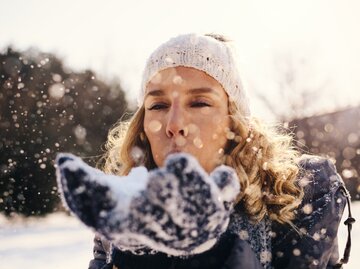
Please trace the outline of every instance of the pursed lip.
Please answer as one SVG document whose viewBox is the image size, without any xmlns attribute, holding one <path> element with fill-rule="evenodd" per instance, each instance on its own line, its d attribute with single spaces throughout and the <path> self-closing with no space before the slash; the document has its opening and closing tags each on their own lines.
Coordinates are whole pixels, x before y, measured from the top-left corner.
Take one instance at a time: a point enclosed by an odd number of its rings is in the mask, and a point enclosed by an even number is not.
<svg viewBox="0 0 360 269">
<path fill-rule="evenodd" d="M 178 148 L 173 148 L 169 151 L 168 152 L 166 155 L 167 156 L 171 154 L 173 154 L 183 152 L 183 151 Z"/>
<path fill-rule="evenodd" d="M 167 153 L 170 154 L 177 153 L 182 152 L 182 151 L 178 149 L 173 149 L 175 150 L 171 150 Z"/>
</svg>

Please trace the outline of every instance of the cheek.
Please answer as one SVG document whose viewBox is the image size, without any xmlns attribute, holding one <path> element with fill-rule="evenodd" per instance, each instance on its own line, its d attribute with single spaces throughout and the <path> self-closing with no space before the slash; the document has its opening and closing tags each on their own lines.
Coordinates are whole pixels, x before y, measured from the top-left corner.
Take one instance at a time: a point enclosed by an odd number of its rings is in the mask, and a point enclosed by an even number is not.
<svg viewBox="0 0 360 269">
<path fill-rule="evenodd" d="M 145 113 L 143 125 L 144 125 L 144 130 L 146 135 L 150 141 L 153 140 L 159 136 L 164 127 L 164 125 L 160 118 L 153 115 L 149 115 L 146 113 Z"/>
<path fill-rule="evenodd" d="M 154 119 L 145 116 L 144 121 L 144 131 L 148 141 L 150 145 L 151 151 L 152 156 L 157 166 L 161 166 L 163 162 L 164 143 L 162 143 L 163 139 L 161 134 L 164 127 L 160 120 Z"/>
<path fill-rule="evenodd" d="M 163 162 L 162 152 L 164 152 L 164 149 L 162 145 L 161 140 L 158 136 L 151 132 L 147 132 L 145 131 L 148 141 L 150 145 L 151 150 L 151 154 L 155 163 L 157 166 L 161 166 Z"/>
<path fill-rule="evenodd" d="M 218 146 L 222 146 L 226 143 L 228 134 L 230 129 L 229 130 L 230 123 L 229 125 L 229 120 L 227 116 L 215 116 L 207 122 L 202 124 L 201 133 L 205 140 L 210 143 Z"/>
<path fill-rule="evenodd" d="M 158 119 L 150 117 L 145 117 L 144 122 L 144 126 L 145 132 L 151 134 L 151 135 L 155 135 L 159 133 L 160 132 L 163 127 L 164 129 L 163 123 Z"/>
<path fill-rule="evenodd" d="M 159 151 L 161 147 L 162 143 L 159 142 L 161 142 L 161 138 L 160 133 L 159 131 L 155 131 L 150 128 L 148 127 L 150 126 L 145 125 L 144 128 L 145 134 L 151 147 L 153 154 L 155 150 L 156 151 Z"/>
<path fill-rule="evenodd" d="M 217 166 L 222 163 L 222 156 L 226 149 L 225 149 L 228 140 L 226 134 L 229 129 L 229 123 L 225 120 L 218 125 L 212 124 L 206 124 L 204 123 L 201 129 L 201 139 L 203 143 L 203 147 L 195 151 L 196 155 L 200 160 L 200 162 L 204 169 L 209 173 Z"/>
</svg>

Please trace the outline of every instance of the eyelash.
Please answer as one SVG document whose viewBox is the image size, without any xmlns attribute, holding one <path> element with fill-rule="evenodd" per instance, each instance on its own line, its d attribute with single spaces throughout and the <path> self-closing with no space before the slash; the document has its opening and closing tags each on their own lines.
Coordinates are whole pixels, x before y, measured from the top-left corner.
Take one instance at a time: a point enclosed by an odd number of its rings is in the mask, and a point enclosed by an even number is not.
<svg viewBox="0 0 360 269">
<path fill-rule="evenodd" d="M 157 103 L 153 105 L 149 108 L 147 109 L 150 110 L 159 110 L 164 109 L 168 107 L 169 106 L 163 103 Z"/>
<path fill-rule="evenodd" d="M 193 101 L 195 102 L 191 102 L 191 107 L 196 107 L 194 108 L 199 107 L 209 107 L 210 105 L 209 103 L 202 101 Z"/>
<path fill-rule="evenodd" d="M 195 108 L 208 107 L 212 106 L 208 103 L 203 101 L 192 101 L 194 102 L 190 102 L 190 107 Z M 147 110 L 160 110 L 168 108 L 168 105 L 164 103 L 157 103 L 153 105 Z"/>
</svg>

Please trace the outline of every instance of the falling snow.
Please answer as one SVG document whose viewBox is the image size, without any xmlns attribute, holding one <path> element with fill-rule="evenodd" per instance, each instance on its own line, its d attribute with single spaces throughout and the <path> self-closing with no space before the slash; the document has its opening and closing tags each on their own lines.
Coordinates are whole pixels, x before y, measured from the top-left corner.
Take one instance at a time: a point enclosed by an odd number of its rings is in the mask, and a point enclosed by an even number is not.
<svg viewBox="0 0 360 269">
<path fill-rule="evenodd" d="M 160 131 L 162 127 L 162 123 L 161 125 L 160 121 L 156 120 L 152 120 L 151 122 L 150 120 L 148 127 L 151 132 L 156 133 Z"/>
<path fill-rule="evenodd" d="M 123 94 L 119 85 L 105 85 L 90 71 L 75 73 L 56 68 L 62 63 L 52 55 L 37 52 L 33 56 L 31 51 L 24 55 L 11 51 L 1 55 L 0 68 L 0 84 L 2 88 L 0 95 L 0 126 L 2 134 L 0 141 L 0 148 L 3 154 L 0 164 L 0 173 L 6 180 L 1 179 L 0 190 L 0 209 L 8 215 L 15 216 L 17 212 L 27 215 L 40 215 L 58 210 L 56 199 L 57 188 L 54 186 L 53 161 L 55 153 L 62 150 L 72 151 L 89 156 L 99 154 L 97 150 L 105 140 L 108 129 L 118 120 L 126 108 L 126 103 L 123 99 Z M 31 223 L 14 225 L 1 218 L 1 241 L 0 256 L 5 268 L 48 268 L 85 267 L 91 254 L 91 233 L 81 227 L 70 218 L 54 214 L 46 219 L 40 219 Z M 359 119 L 358 109 L 304 119 L 296 121 L 295 137 L 297 145 L 313 153 L 324 155 L 332 159 L 351 191 L 353 199 L 360 199 L 359 171 L 360 145 L 359 121 L 349 119 Z M 193 123 L 186 127 L 190 134 L 194 134 L 193 144 L 200 149 L 206 146 L 197 135 L 200 129 Z M 131 152 L 132 158 L 139 164 L 144 156 L 140 148 L 134 148 Z M 314 240 L 322 240 L 326 237 L 327 229 L 323 228 L 311 235 Z M 159 132 L 163 127 L 159 121 L 149 123 L 150 132 Z M 355 230 L 353 253 L 360 251 L 358 244 L 360 240 L 358 230 Z M 305 214 L 311 214 L 314 210 L 309 203 L 301 209 Z M 175 142 L 180 148 L 188 142 L 180 136 Z M 236 139 L 235 133 L 228 129 L 225 136 L 230 140 Z M 309 178 L 304 177 L 299 184 L 305 187 L 309 182 Z M 265 251 L 261 256 L 264 262 L 272 257 Z M 240 235 L 245 241 L 248 237 L 247 231 L 241 231 Z M 174 76 L 174 83 L 182 83 L 181 77 Z M 207 115 L 210 108 L 202 108 L 200 113 Z M 300 249 L 294 249 L 293 254 L 297 256 L 301 255 Z M 160 81 L 162 76 L 154 76 L 153 81 Z M 267 171 L 269 164 L 265 162 L 262 168 Z M 342 230 L 340 239 L 344 242 L 345 234 Z M 193 230 L 190 234 L 195 238 L 198 232 Z M 77 267 L 76 260 L 80 256 L 82 260 Z M 25 244 L 30 237 L 31 247 Z M 249 143 L 253 140 L 249 137 L 245 141 Z M 67 256 L 59 256 L 64 251 Z M 219 139 L 215 133 L 212 138 Z M 48 241 L 50 237 L 58 239 Z M 318 261 L 314 260 L 312 264 L 316 265 Z M 349 268 L 356 263 L 352 261 Z M 283 252 L 275 255 L 282 256 Z M 353 254 L 352 259 L 358 258 Z M 257 152 L 259 148 L 252 148 Z M 82 193 L 85 189 L 78 189 Z M 57 219 L 56 223 L 50 219 Z M 300 230 L 305 234 L 307 230 Z M 41 227 L 41 231 L 35 225 Z M 55 236 L 52 229 L 56 231 Z"/>
<path fill-rule="evenodd" d="M 0 141 L 1 156 L 0 165 L 1 176 L 0 187 L 0 211 L 8 215 L 19 213 L 26 215 L 43 215 L 58 209 L 58 198 L 53 190 L 55 186 L 53 164 L 55 153 L 62 149 L 89 156 L 99 156 L 101 145 L 105 142 L 108 130 L 121 116 L 127 106 L 121 87 L 117 83 L 112 84 L 97 80 L 90 70 L 76 73 L 64 68 L 60 60 L 53 55 L 32 50 L 21 52 L 8 48 L 8 50 L 0 53 L 0 129 L 1 134 Z M 94 158 L 89 161 L 95 162 Z"/>
</svg>

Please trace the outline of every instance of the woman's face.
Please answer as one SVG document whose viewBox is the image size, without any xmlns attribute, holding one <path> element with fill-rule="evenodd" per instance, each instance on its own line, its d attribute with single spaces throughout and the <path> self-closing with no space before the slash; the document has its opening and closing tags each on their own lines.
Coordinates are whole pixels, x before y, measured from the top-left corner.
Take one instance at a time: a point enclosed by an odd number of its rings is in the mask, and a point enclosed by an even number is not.
<svg viewBox="0 0 360 269">
<path fill-rule="evenodd" d="M 207 172 L 211 172 L 214 168 L 220 164 L 220 158 L 223 154 L 227 140 L 226 136 L 229 131 L 230 121 L 228 114 L 228 97 L 221 85 L 213 78 L 201 71 L 192 68 L 184 67 L 176 67 L 174 68 L 169 68 L 159 72 L 147 85 L 144 104 L 145 108 L 144 127 L 145 132 L 150 144 L 153 158 L 157 166 L 162 166 L 167 155 L 178 152 L 184 152 L 189 153 L 196 157 L 202 166 Z"/>
</svg>

